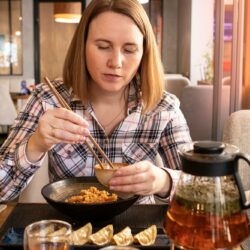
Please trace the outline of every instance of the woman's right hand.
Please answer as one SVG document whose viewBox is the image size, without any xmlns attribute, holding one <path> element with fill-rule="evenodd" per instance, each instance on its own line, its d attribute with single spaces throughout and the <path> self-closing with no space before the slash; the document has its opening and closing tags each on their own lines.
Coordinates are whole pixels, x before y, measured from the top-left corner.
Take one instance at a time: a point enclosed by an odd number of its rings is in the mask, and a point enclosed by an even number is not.
<svg viewBox="0 0 250 250">
<path fill-rule="evenodd" d="M 29 139 L 27 147 L 26 152 L 28 158 L 31 162 L 35 162 L 39 160 L 43 155 L 57 143 L 67 143 L 71 144 L 84 142 L 89 135 L 88 125 L 87 121 L 72 111 L 68 110 L 64 108 L 58 108 L 52 109 L 46 111 L 43 116 L 39 119 L 38 126 L 36 130 L 33 135 Z"/>
</svg>

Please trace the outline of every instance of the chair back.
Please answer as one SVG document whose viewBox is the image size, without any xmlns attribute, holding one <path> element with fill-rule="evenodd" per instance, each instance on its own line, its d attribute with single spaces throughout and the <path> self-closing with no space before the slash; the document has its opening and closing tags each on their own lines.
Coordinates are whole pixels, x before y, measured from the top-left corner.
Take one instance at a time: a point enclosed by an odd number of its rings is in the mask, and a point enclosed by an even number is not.
<svg viewBox="0 0 250 250">
<path fill-rule="evenodd" d="M 250 131 L 249 127 L 250 121 L 250 110 L 240 110 L 231 114 L 227 121 L 225 123 L 223 131 L 223 140 L 224 142 L 232 144 L 238 147 L 240 150 L 242 152 L 250 155 Z M 240 159 L 239 166 L 239 172 L 245 191 L 246 191 L 250 192 L 250 169 L 246 162 L 242 160 L 242 162 Z M 243 249 L 246 250 L 250 250 L 250 238 L 243 243 Z M 248 216 L 250 220 L 250 209 L 248 209 Z M 250 193 L 248 196 L 250 200 Z"/>
<path fill-rule="evenodd" d="M 179 100 L 182 94 L 183 89 L 187 86 L 191 84 L 190 80 L 187 78 L 181 75 L 177 74 L 166 74 L 165 77 L 165 90 L 172 94 L 174 94 Z"/>
<path fill-rule="evenodd" d="M 233 144 L 239 148 L 241 152 L 246 153 L 250 155 L 250 129 L 248 129 L 248 127 L 250 123 L 250 110 L 241 110 L 235 112 L 231 114 L 229 118 L 225 123 L 223 131 L 223 141 L 227 143 Z M 244 161 L 240 161 L 239 166 L 239 172 L 243 182 L 244 187 L 246 190 L 250 190 L 250 169 L 246 162 Z"/>
<path fill-rule="evenodd" d="M 182 94 L 180 100 L 180 107 L 185 117 L 190 130 L 190 133 L 193 141 L 200 140 L 211 140 L 212 136 L 212 127 L 213 105 L 213 85 L 188 85 L 183 89 Z M 221 124 L 224 124 L 225 120 L 228 118 L 229 114 L 230 92 L 230 85 L 226 85 L 222 87 L 222 101 L 221 111 L 222 109 L 221 118 Z M 219 137 L 222 138 L 222 133 L 223 127 L 221 127 Z"/>
</svg>

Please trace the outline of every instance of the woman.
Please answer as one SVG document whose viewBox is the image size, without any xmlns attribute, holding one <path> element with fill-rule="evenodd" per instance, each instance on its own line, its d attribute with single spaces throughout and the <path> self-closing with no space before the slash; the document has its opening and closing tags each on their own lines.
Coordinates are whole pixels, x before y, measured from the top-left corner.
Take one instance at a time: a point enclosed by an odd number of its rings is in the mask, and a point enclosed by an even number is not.
<svg viewBox="0 0 250 250">
<path fill-rule="evenodd" d="M 15 198 L 25 186 L 29 179 L 41 165 L 46 153 L 48 153 L 50 164 L 50 177 L 51 181 L 74 176 L 85 176 L 94 175 L 93 166 L 97 163 L 84 143 L 90 133 L 113 162 L 127 162 L 129 166 L 118 170 L 110 182 L 110 189 L 114 191 L 132 192 L 142 196 L 139 202 L 154 203 L 154 195 L 167 199 L 178 175 L 176 169 L 180 169 L 180 160 L 177 151 L 180 146 L 191 141 L 187 124 L 179 108 L 179 102 L 174 96 L 164 92 L 164 84 L 163 69 L 151 25 L 143 8 L 136 0 L 93 0 L 85 11 L 71 43 L 64 66 L 63 81 L 54 81 L 54 85 L 73 110 L 73 112 L 60 107 L 58 101 L 45 84 L 38 85 L 28 102 L 25 108 L 19 115 L 7 139 L 0 152 L 0 180 L 1 200 L 9 200 Z M 156 165 L 156 156 L 159 153 L 164 163 L 164 169 Z"/>
</svg>

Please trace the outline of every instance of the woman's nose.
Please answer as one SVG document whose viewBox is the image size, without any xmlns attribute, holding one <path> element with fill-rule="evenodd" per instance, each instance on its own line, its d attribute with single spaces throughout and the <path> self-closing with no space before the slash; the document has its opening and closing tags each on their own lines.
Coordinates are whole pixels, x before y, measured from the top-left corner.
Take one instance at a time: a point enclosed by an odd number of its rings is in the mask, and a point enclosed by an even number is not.
<svg viewBox="0 0 250 250">
<path fill-rule="evenodd" d="M 122 66 L 122 54 L 119 52 L 115 52 L 115 51 L 110 55 L 110 59 L 109 57 L 107 64 L 108 64 L 108 67 L 115 68 L 121 68 Z"/>
</svg>

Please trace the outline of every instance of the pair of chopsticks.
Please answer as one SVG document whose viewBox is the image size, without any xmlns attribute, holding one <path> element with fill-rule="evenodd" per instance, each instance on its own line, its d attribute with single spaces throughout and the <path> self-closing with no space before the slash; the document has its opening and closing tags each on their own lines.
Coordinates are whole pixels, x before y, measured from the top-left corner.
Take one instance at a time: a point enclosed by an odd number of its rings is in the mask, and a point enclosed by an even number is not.
<svg viewBox="0 0 250 250">
<path fill-rule="evenodd" d="M 68 104 L 56 89 L 49 79 L 47 78 L 49 77 L 44 77 L 46 83 L 52 92 L 57 98 L 59 102 L 62 106 L 63 107 L 69 110 L 72 110 Z M 95 140 L 90 134 L 89 137 L 89 138 L 94 145 L 95 145 L 97 149 L 110 166 L 111 168 L 115 168 L 108 157 Z M 94 156 L 98 163 L 99 163 L 100 167 L 104 169 L 104 165 L 103 164 L 97 155 L 94 151 L 90 144 L 89 145 L 88 141 L 85 141 L 85 142 L 87 146 Z"/>
</svg>

